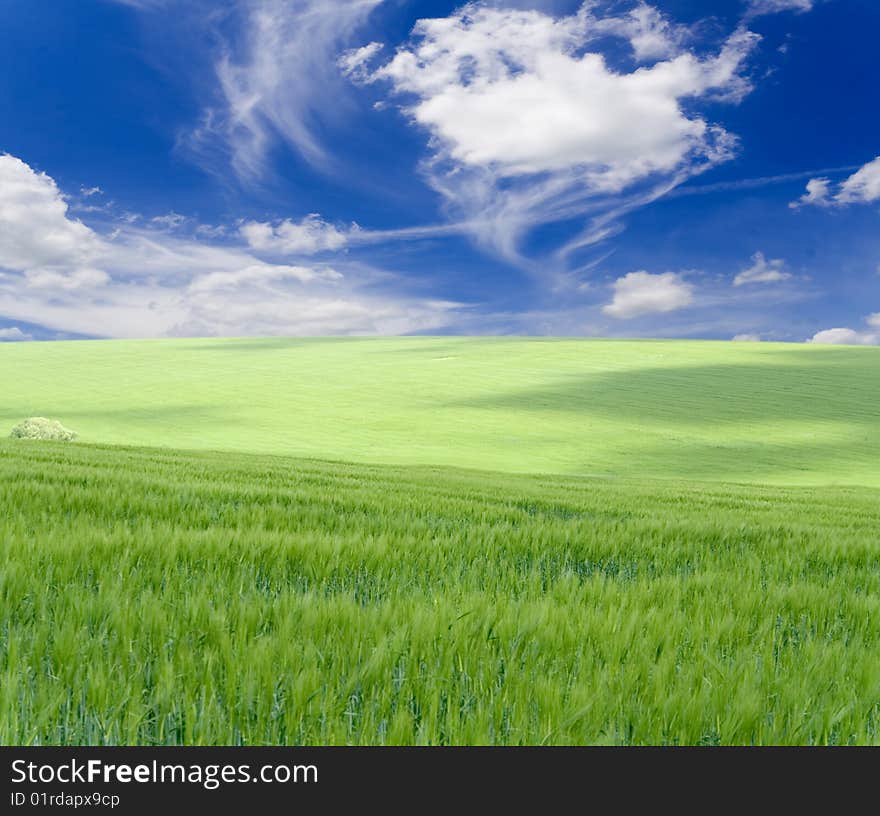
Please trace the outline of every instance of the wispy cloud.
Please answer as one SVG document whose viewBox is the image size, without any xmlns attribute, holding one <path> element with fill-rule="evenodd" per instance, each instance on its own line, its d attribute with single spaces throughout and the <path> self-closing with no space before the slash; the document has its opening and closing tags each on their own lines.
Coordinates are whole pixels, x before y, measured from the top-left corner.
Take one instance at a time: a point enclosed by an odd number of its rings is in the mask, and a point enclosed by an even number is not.
<svg viewBox="0 0 880 816">
<path fill-rule="evenodd" d="M 849 172 L 858 169 L 859 165 L 842 166 L 801 171 L 790 173 L 734 180 L 704 184 L 691 184 L 679 187 L 668 194 L 667 198 L 675 198 L 698 195 L 703 195 L 721 192 L 758 189 L 774 185 L 790 183 L 806 178 Z"/>
<path fill-rule="evenodd" d="M 815 4 L 815 0 L 747 0 L 746 18 L 750 18 L 788 11 L 803 13 L 810 11 Z"/>
<path fill-rule="evenodd" d="M 786 270 L 786 262 L 782 259 L 767 259 L 763 253 L 759 251 L 752 257 L 750 266 L 736 275 L 733 282 L 734 287 L 756 284 L 774 283 L 789 280 L 794 276 Z"/>
<path fill-rule="evenodd" d="M 151 219 L 151 223 L 163 228 L 176 229 L 185 223 L 187 218 L 181 214 L 172 211 L 163 215 L 156 216 Z"/>
<path fill-rule="evenodd" d="M 346 109 L 347 90 L 337 63 L 341 51 L 382 0 L 255 0 L 234 3 L 246 31 L 241 43 L 224 42 L 215 64 L 220 97 L 218 103 L 205 108 L 199 126 L 182 136 L 180 145 L 209 163 L 219 154 L 229 160 L 239 179 L 256 182 L 269 172 L 268 157 L 275 144 L 285 143 L 311 164 L 326 169 L 334 164 L 319 135 L 320 125 Z"/>
<path fill-rule="evenodd" d="M 170 2 L 174 2 L 174 0 L 106 0 L 106 2 L 115 3 L 121 5 L 128 6 L 135 9 L 142 10 L 148 10 L 157 9 L 168 4 Z"/>
</svg>

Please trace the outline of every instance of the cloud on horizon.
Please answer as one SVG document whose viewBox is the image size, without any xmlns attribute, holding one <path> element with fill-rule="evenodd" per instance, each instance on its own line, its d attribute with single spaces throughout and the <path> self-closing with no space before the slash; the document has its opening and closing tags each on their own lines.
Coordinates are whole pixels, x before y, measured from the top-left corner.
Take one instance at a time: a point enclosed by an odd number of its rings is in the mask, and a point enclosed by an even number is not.
<svg viewBox="0 0 880 816">
<path fill-rule="evenodd" d="M 0 328 L 0 342 L 14 342 L 27 341 L 33 339 L 32 335 L 22 331 L 18 326 L 12 326 L 14 327 Z"/>
<path fill-rule="evenodd" d="M 53 179 L 9 154 L 0 156 L 0 268 L 10 271 L 0 274 L 0 312 L 7 317 L 61 331 L 103 336 L 136 337 L 235 334 L 396 334 L 442 328 L 453 319 L 459 303 L 401 294 L 399 284 L 390 274 L 349 262 L 339 269 L 321 264 L 283 264 L 265 261 L 244 247 L 182 238 L 158 228 L 139 228 L 122 220 L 109 235 L 99 234 L 71 215 L 66 200 Z"/>
</svg>

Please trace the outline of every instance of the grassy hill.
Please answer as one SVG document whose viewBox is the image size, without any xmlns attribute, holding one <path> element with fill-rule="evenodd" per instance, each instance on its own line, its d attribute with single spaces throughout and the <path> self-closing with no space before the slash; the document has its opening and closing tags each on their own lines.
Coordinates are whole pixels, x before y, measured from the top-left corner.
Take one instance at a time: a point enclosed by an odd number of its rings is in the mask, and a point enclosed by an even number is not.
<svg viewBox="0 0 880 816">
<path fill-rule="evenodd" d="M 0 743 L 305 743 L 880 743 L 880 543 L 880 349 L 717 343 L 443 338 L 365 340 L 204 340 L 14 344 L 0 349 Z M 3 438 L 14 424 L 31 415 L 49 416 L 80 432 L 78 443 L 51 443 Z"/>
<path fill-rule="evenodd" d="M 272 453 L 350 462 L 455 466 L 511 472 L 620 475 L 786 484 L 880 484 L 880 349 L 820 347 L 804 345 L 663 341 L 599 341 L 502 338 L 426 338 L 336 339 L 284 339 L 128 341 L 10 344 L 0 348 L 0 436 L 26 416 L 47 415 L 78 431 L 83 442 Z"/>
<path fill-rule="evenodd" d="M 508 475 L 445 469 L 334 465 L 277 457 L 164 451 L 7 440 L 0 442 L 0 597 L 0 742 L 19 743 L 306 743 L 875 743 L 880 741 L 880 575 L 877 564 L 880 507 L 875 489 L 733 486 L 636 480 Z"/>
</svg>

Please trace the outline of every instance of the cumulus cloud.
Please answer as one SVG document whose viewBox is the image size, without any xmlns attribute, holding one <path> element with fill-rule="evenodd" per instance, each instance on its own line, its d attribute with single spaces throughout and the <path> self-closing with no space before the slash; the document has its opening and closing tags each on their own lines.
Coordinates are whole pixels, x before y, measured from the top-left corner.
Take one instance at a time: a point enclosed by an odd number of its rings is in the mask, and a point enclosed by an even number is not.
<svg viewBox="0 0 880 816">
<path fill-rule="evenodd" d="M 856 330 L 849 328 L 834 328 L 818 332 L 807 342 L 823 344 L 868 345 L 880 345 L 880 312 L 868 315 L 865 319 L 865 323 L 870 330 Z"/>
<path fill-rule="evenodd" d="M 816 344 L 849 345 L 877 345 L 880 341 L 880 335 L 875 333 L 858 331 L 848 328 L 834 328 L 817 332 L 808 342 Z"/>
<path fill-rule="evenodd" d="M 614 299 L 601 310 L 606 314 L 619 319 L 627 319 L 651 313 L 667 313 L 686 307 L 693 302 L 693 287 L 684 281 L 680 275 L 674 273 L 652 274 L 645 271 L 631 272 L 613 283 Z"/>
<path fill-rule="evenodd" d="M 829 206 L 841 206 L 873 203 L 880 200 L 880 156 L 866 164 L 835 188 L 827 177 L 811 179 L 807 184 L 807 192 L 790 206 L 797 207 L 806 205 Z"/>
<path fill-rule="evenodd" d="M 239 4 L 247 33 L 238 49 L 226 41 L 215 67 L 222 102 L 205 109 L 200 125 L 182 141 L 182 145 L 204 159 L 212 160 L 219 144 L 239 177 L 250 182 L 265 176 L 267 153 L 281 140 L 314 165 L 326 166 L 331 162 L 319 136 L 321 122 L 345 109 L 345 90 L 337 63 L 340 51 L 382 0 L 255 0 Z"/>
<path fill-rule="evenodd" d="M 250 221 L 241 225 L 239 231 L 250 247 L 256 250 L 279 255 L 310 254 L 331 250 L 337 250 L 345 246 L 348 240 L 347 234 L 322 219 L 319 214 L 311 214 L 299 222 L 286 219 L 274 224 L 265 222 Z"/>
<path fill-rule="evenodd" d="M 871 161 L 843 182 L 836 197 L 836 201 L 841 204 L 864 203 L 870 203 L 880 200 L 880 156 Z"/>
<path fill-rule="evenodd" d="M 628 41 L 637 60 L 644 61 L 674 56 L 690 36 L 689 28 L 675 24 L 665 17 L 654 7 L 641 0 L 631 9 L 618 16 L 603 17 L 593 17 L 592 24 L 598 32 L 604 32 L 621 37 Z"/>
<path fill-rule="evenodd" d="M 759 334 L 749 333 L 745 333 L 741 334 L 737 334 L 732 338 L 732 342 L 761 342 L 762 338 Z"/>
<path fill-rule="evenodd" d="M 0 328 L 0 342 L 7 342 L 26 341 L 32 339 L 32 335 L 24 332 L 18 327 L 12 326 L 14 327 Z"/>
<path fill-rule="evenodd" d="M 441 329 L 455 320 L 461 305 L 389 290 L 389 284 L 397 283 L 390 274 L 351 262 L 331 266 L 306 263 L 272 264 L 256 256 L 250 247 L 184 237 L 168 231 L 172 224 L 141 226 L 121 218 L 109 234 L 100 234 L 71 216 L 54 180 L 11 155 L 0 158 L 0 316 L 56 330 L 88 335 L 134 337 L 190 335 L 317 334 L 392 334 Z M 270 235 L 269 240 L 285 241 L 284 230 Z M 300 247 L 300 255 L 308 254 L 309 246 Z M 289 235 L 289 249 L 296 243 Z"/>
<path fill-rule="evenodd" d="M 722 99 L 735 103 L 751 88 L 742 69 L 759 37 L 743 29 L 735 30 L 713 55 L 701 55 L 685 50 L 686 30 L 667 21 L 656 9 L 640 1 L 623 14 L 599 17 L 592 2 L 586 2 L 575 15 L 556 17 L 539 11 L 497 8 L 472 3 L 444 18 L 419 20 L 410 43 L 368 77 L 370 82 L 385 81 L 404 98 L 405 115 L 430 134 L 434 155 L 426 167 L 430 182 L 444 195 L 452 215 L 469 225 L 479 239 L 510 260 L 524 262 L 519 250 L 520 237 L 535 225 L 596 215 L 589 228 L 560 251 L 559 258 L 614 232 L 614 220 L 634 207 L 649 202 L 691 176 L 731 157 L 736 139 L 695 112 L 695 102 Z M 631 70 L 610 67 L 601 49 L 610 36 L 629 44 L 635 63 Z"/>
<path fill-rule="evenodd" d="M 586 167 L 585 179 L 595 188 L 618 191 L 645 174 L 677 168 L 693 153 L 712 154 L 721 135 L 699 117 L 685 114 L 681 100 L 702 96 L 711 90 L 740 94 L 748 87 L 738 71 L 755 40 L 754 35 L 738 31 L 716 56 L 703 60 L 686 53 L 625 74 L 610 69 L 599 52 L 578 53 L 597 34 L 610 28 L 596 25 L 588 12 L 558 19 L 538 12 L 503 10 L 472 5 L 446 19 L 420 21 L 415 29 L 418 42 L 410 49 L 403 49 L 374 76 L 390 80 L 397 91 L 414 94 L 418 101 L 408 109 L 415 121 L 431 130 L 461 164 L 493 167 L 501 177 L 556 171 L 573 167 Z M 625 32 L 626 26 L 609 30 Z"/>
<path fill-rule="evenodd" d="M 78 220 L 69 216 L 67 204 L 53 179 L 43 173 L 34 172 L 25 162 L 4 153 L 0 158 L 0 267 L 18 270 L 29 274 L 37 281 L 53 276 L 58 280 L 69 276 L 72 285 L 75 279 L 83 277 L 82 269 L 95 270 L 87 275 L 94 281 L 99 273 L 94 269 L 102 252 L 102 241 L 88 227 Z"/>
<path fill-rule="evenodd" d="M 823 177 L 809 179 L 806 185 L 806 192 L 797 200 L 788 205 L 794 209 L 805 205 L 828 206 L 831 204 L 830 196 L 831 194 L 831 183 L 830 179 Z"/>
<path fill-rule="evenodd" d="M 791 279 L 792 275 L 784 270 L 786 266 L 784 259 L 767 259 L 760 250 L 752 258 L 752 265 L 738 274 L 734 277 L 733 286 L 762 283 L 771 283 Z"/>
</svg>

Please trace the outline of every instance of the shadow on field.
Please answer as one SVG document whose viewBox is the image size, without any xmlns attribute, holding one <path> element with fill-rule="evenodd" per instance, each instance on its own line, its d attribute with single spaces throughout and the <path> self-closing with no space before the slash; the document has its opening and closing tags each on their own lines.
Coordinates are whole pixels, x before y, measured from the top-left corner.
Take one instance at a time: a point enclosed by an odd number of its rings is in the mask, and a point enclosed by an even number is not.
<svg viewBox="0 0 880 816">
<path fill-rule="evenodd" d="M 675 477 L 698 481 L 756 482 L 814 485 L 855 485 L 868 486 L 878 484 L 875 475 L 878 447 L 855 437 L 850 439 L 822 441 L 769 442 L 764 440 L 709 443 L 693 439 L 670 439 L 659 444 L 633 449 L 633 458 L 645 464 L 644 475 L 666 476 L 667 462 Z"/>
<path fill-rule="evenodd" d="M 644 368 L 574 377 L 549 386 L 450 402 L 449 406 L 554 413 L 564 412 L 598 416 L 641 423 L 675 424 L 684 427 L 705 424 L 763 422 L 785 420 L 800 422 L 823 421 L 859 424 L 880 438 L 880 353 L 840 352 L 814 355 L 792 354 L 792 362 L 779 364 L 775 355 L 766 362 L 730 363 L 716 365 Z"/>
</svg>

